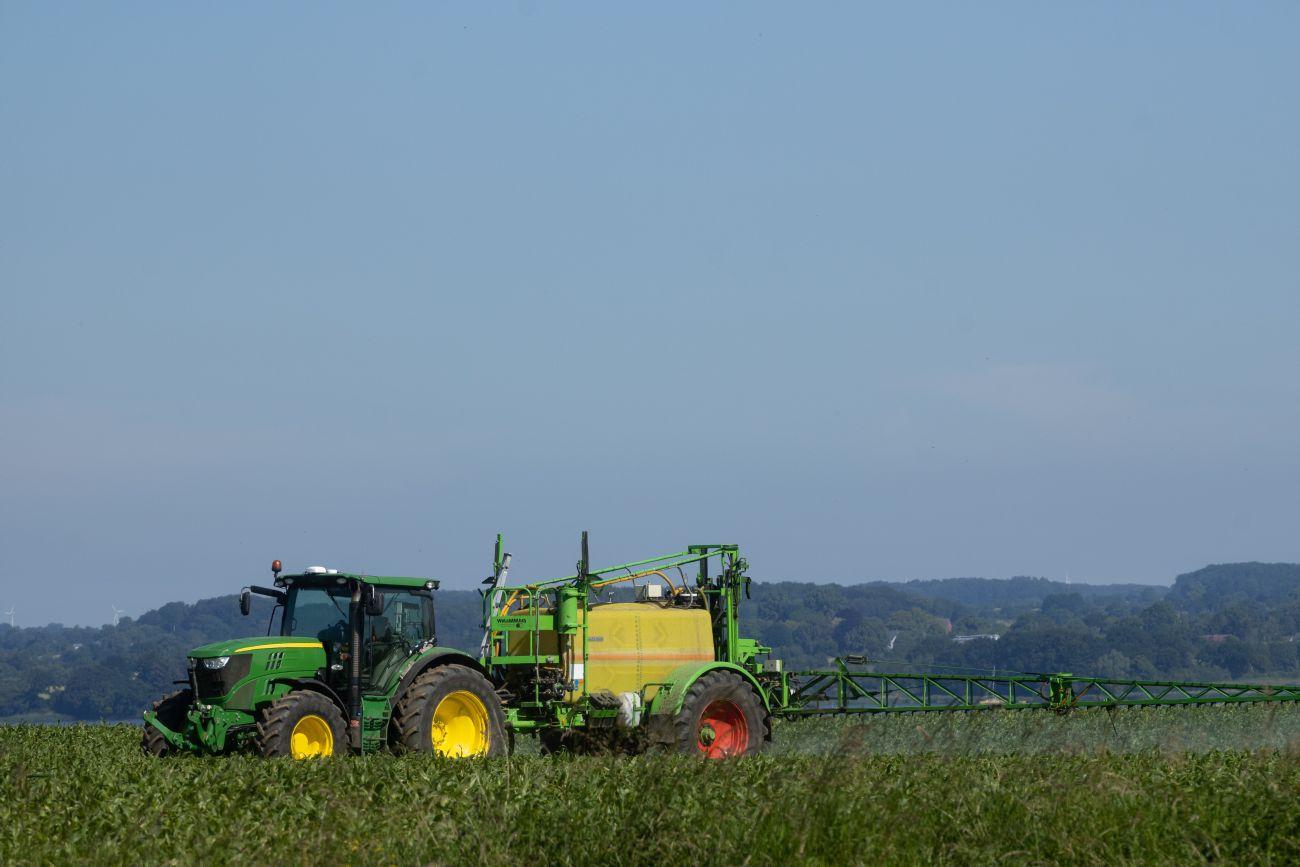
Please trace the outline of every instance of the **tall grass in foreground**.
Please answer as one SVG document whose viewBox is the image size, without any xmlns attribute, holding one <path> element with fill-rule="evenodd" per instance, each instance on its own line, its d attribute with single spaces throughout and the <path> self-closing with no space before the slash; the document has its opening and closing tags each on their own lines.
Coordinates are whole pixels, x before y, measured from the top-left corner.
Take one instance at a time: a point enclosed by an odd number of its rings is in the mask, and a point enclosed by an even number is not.
<svg viewBox="0 0 1300 867">
<path fill-rule="evenodd" d="M 469 762 L 383 755 L 299 764 L 242 757 L 156 761 L 137 755 L 137 729 L 126 727 L 0 727 L 0 863 L 406 864 L 553 863 L 594 864 L 983 863 L 1295 863 L 1300 860 L 1300 755 L 1290 748 L 1300 715 L 1261 707 L 1187 711 L 1190 722 L 1161 711 L 1114 722 L 1109 741 L 1089 742 L 1101 725 L 1087 714 L 999 713 L 815 721 L 780 725 L 771 755 L 713 764 L 679 756 L 516 758 Z M 1248 749 L 1188 751 L 1195 723 L 1217 729 L 1221 745 Z"/>
<path fill-rule="evenodd" d="M 1068 715 L 1039 710 L 918 713 L 778 720 L 774 732 L 773 754 L 916 753 L 971 754 L 1118 753 L 1134 753 L 1154 750 L 1168 752 L 1201 752 L 1219 749 L 1251 750 L 1276 749 L 1300 751 L 1300 703 L 1279 703 L 1269 704 L 1072 710 Z"/>
</svg>

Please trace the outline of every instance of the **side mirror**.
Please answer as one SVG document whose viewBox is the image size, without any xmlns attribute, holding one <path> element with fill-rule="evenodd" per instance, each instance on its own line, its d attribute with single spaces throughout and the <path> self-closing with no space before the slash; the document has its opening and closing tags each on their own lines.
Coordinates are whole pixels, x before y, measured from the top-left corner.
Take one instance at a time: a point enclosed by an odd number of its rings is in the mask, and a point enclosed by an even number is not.
<svg viewBox="0 0 1300 867">
<path fill-rule="evenodd" d="M 385 606 L 384 594 L 373 587 L 374 586 L 367 585 L 365 600 L 365 612 L 367 616 L 375 617 L 382 616 Z"/>
<path fill-rule="evenodd" d="M 251 611 L 251 590 L 246 587 L 241 590 L 239 604 L 242 616 L 248 616 Z"/>
</svg>

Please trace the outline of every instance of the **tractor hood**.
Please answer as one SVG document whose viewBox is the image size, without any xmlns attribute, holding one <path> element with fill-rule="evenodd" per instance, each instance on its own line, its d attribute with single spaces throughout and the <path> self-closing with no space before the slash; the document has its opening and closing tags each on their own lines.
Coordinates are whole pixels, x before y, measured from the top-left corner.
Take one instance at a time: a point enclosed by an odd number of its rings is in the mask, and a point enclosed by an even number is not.
<svg viewBox="0 0 1300 867">
<path fill-rule="evenodd" d="M 324 648 L 320 641 L 306 637 L 278 636 L 261 636 L 253 638 L 228 639 L 195 648 L 190 652 L 189 657 L 199 659 L 228 656 L 257 651 L 319 651 L 323 660 Z"/>
<path fill-rule="evenodd" d="M 229 639 L 195 648 L 189 655 L 190 680 L 196 698 L 202 702 L 251 712 L 259 696 L 272 695 L 270 678 L 313 676 L 326 665 L 326 652 L 321 642 L 310 638 L 286 636 L 262 636 L 254 638 Z"/>
</svg>

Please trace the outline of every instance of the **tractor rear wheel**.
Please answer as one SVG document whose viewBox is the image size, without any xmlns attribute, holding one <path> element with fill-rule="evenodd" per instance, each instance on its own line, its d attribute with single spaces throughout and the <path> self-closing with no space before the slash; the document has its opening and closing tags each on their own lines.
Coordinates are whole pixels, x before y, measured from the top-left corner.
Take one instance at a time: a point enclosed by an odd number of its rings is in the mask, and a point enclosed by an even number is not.
<svg viewBox="0 0 1300 867">
<path fill-rule="evenodd" d="M 678 751 L 708 758 L 722 758 L 760 752 L 766 747 L 769 731 L 767 714 L 759 697 L 748 683 L 736 674 L 726 671 L 713 671 L 699 678 L 686 693 L 681 710 L 675 721 L 675 740 Z"/>
<path fill-rule="evenodd" d="M 477 671 L 461 665 L 447 664 L 424 672 L 416 679 L 398 702 L 394 715 L 398 743 L 406 750 L 455 757 L 498 756 L 506 754 L 508 749 L 505 722 L 500 699 L 486 677 Z"/>
<path fill-rule="evenodd" d="M 263 757 L 291 757 L 295 760 L 343 755 L 347 749 L 346 722 L 342 713 L 330 698 L 305 689 L 289 693 L 274 701 L 259 714 L 256 743 Z"/>
<path fill-rule="evenodd" d="M 184 689 L 170 694 L 155 702 L 152 707 L 159 722 L 174 732 L 183 731 L 186 723 L 187 712 L 192 702 L 193 695 L 191 689 Z M 158 729 L 146 722 L 143 726 L 141 746 L 145 756 L 161 757 L 175 754 L 177 750 L 162 734 Z"/>
</svg>

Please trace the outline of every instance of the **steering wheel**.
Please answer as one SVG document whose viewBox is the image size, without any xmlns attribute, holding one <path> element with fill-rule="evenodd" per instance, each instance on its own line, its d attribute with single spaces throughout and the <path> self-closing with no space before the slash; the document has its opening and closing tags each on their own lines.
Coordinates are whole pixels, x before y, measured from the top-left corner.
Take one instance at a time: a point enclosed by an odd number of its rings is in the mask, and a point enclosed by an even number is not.
<svg viewBox="0 0 1300 867">
<path fill-rule="evenodd" d="M 317 634 L 318 639 L 325 643 L 333 641 L 338 642 L 346 641 L 347 635 L 347 622 L 341 619 L 333 624 L 320 630 Z"/>
</svg>

